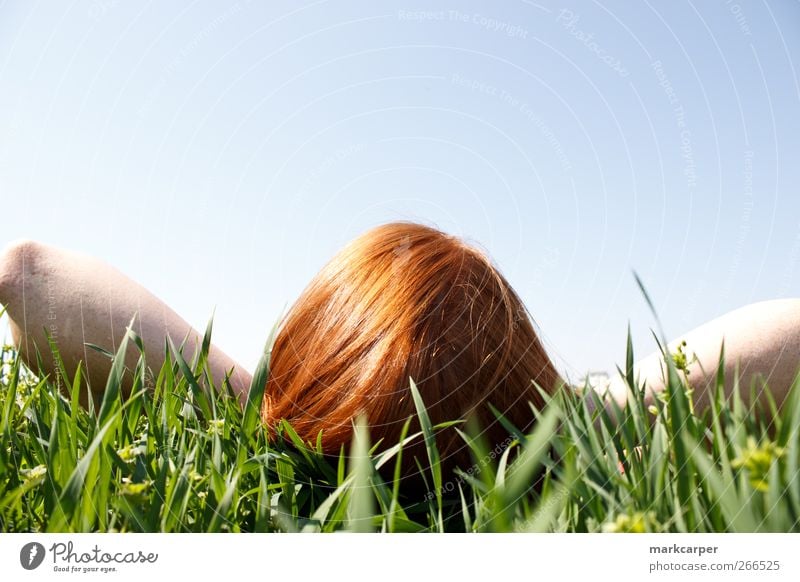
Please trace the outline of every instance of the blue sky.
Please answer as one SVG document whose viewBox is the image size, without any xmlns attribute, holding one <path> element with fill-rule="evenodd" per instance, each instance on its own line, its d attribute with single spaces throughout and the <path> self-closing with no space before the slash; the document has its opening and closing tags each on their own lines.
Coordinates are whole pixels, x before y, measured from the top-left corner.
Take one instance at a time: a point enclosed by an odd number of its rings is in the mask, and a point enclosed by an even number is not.
<svg viewBox="0 0 800 582">
<path fill-rule="evenodd" d="M 0 6 L 0 241 L 29 237 L 99 256 L 148 287 L 197 327 L 203 327 L 215 307 L 215 343 L 252 370 L 271 325 L 315 273 L 346 241 L 373 225 L 392 220 L 418 220 L 463 236 L 487 250 L 526 302 L 558 367 L 574 376 L 622 363 L 629 320 L 639 356 L 655 348 L 649 329 L 654 325 L 631 272 L 640 273 L 671 336 L 749 302 L 800 295 L 800 12 L 799 2 L 418 2 L 221 2 L 165 3 L 95 0 L 73 2 L 3 2 Z"/>
</svg>

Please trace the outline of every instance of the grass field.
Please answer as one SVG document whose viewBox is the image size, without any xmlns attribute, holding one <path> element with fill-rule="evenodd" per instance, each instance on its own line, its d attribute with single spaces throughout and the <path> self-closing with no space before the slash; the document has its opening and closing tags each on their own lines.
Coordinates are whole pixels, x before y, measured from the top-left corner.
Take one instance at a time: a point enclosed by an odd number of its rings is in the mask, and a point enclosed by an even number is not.
<svg viewBox="0 0 800 582">
<path fill-rule="evenodd" d="M 483 444 L 475 427 L 459 426 L 476 462 L 450 475 L 443 473 L 424 402 L 411 382 L 418 415 L 402 442 L 377 454 L 370 445 L 368 431 L 358 422 L 353 447 L 334 458 L 322 454 L 317 443 L 301 443 L 287 424 L 280 440 L 268 443 L 258 415 L 269 362 L 268 348 L 259 365 L 244 411 L 226 388 L 213 388 L 204 362 L 212 331 L 208 326 L 202 352 L 184 360 L 181 350 L 169 345 L 167 362 L 154 378 L 148 376 L 144 354 L 134 370 L 126 370 L 116 357 L 101 405 L 83 408 L 78 401 L 82 375 L 39 378 L 21 364 L 11 346 L 3 347 L 0 383 L 0 532 L 154 531 L 159 532 L 377 531 L 392 532 L 490 531 L 601 532 L 800 532 L 800 387 L 796 381 L 781 411 L 768 403 L 751 411 L 738 396 L 723 398 L 721 371 L 717 375 L 717 392 L 709 411 L 694 415 L 682 357 L 666 357 L 670 380 L 664 399 L 646 407 L 632 380 L 633 354 L 629 338 L 626 371 L 635 402 L 623 410 L 606 410 L 567 390 L 550 399 L 531 434 L 522 434 L 506 422 L 510 438 L 500 444 Z M 409 493 L 398 478 L 403 445 L 421 438 L 427 454 L 420 462 L 426 485 Z M 122 400 L 119 390 L 125 374 L 132 383 L 132 397 Z M 131 341 L 141 347 L 141 340 L 130 331 L 118 353 Z"/>
</svg>

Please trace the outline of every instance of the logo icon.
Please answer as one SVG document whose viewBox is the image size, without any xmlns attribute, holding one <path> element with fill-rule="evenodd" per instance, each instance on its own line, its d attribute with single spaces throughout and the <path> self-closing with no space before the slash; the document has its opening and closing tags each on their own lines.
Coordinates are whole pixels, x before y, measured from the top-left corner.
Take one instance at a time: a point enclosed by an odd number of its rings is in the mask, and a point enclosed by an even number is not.
<svg viewBox="0 0 800 582">
<path fill-rule="evenodd" d="M 43 545 L 37 542 L 29 542 L 23 546 L 20 552 L 20 562 L 23 568 L 27 570 L 33 570 L 40 566 L 45 557 L 45 549 Z"/>
</svg>

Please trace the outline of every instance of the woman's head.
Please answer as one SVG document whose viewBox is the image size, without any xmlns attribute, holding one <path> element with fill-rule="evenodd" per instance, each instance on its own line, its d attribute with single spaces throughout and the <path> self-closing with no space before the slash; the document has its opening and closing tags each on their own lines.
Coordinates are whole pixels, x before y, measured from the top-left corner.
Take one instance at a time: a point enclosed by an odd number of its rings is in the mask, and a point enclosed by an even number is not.
<svg viewBox="0 0 800 582">
<path fill-rule="evenodd" d="M 533 417 L 528 401 L 539 407 L 543 402 L 533 382 L 551 392 L 560 379 L 535 333 L 530 317 L 516 293 L 483 253 L 436 229 L 412 223 L 391 223 L 372 229 L 348 244 L 317 274 L 288 313 L 275 340 L 262 414 L 269 427 L 286 418 L 304 440 L 314 442 L 320 429 L 324 451 L 334 453 L 351 440 L 354 417 L 365 413 L 373 442 L 382 437 L 386 447 L 396 443 L 406 420 L 416 414 L 408 380 L 413 377 L 433 423 L 474 416 L 492 448 L 508 436 L 487 405 L 491 404 L 522 429 L 530 427 Z M 469 463 L 469 453 L 460 437 L 451 429 L 436 435 L 441 456 L 446 465 Z M 409 467 L 414 467 L 412 448 L 405 454 Z M 414 418 L 412 432 L 420 429 Z"/>
</svg>

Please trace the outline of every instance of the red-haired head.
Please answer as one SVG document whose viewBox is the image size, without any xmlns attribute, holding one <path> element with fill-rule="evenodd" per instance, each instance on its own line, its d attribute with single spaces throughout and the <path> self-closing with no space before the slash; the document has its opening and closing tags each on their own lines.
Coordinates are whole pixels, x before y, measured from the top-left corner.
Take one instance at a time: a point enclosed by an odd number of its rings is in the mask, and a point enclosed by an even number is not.
<svg viewBox="0 0 800 582">
<path fill-rule="evenodd" d="M 269 428 L 285 418 L 305 441 L 315 442 L 321 429 L 324 451 L 335 454 L 352 439 L 353 421 L 361 412 L 367 417 L 372 442 L 383 437 L 385 447 L 396 443 L 406 419 L 413 416 L 411 432 L 419 430 L 409 384 L 413 377 L 433 423 L 475 417 L 492 448 L 509 436 L 486 405 L 490 403 L 521 429 L 530 428 L 534 417 L 528 402 L 539 408 L 544 404 L 534 383 L 551 392 L 561 380 L 539 340 L 523 303 L 486 255 L 454 237 L 429 227 L 412 223 L 391 223 L 372 229 L 348 244 L 317 274 L 285 317 L 274 344 L 262 415 Z M 445 466 L 470 464 L 468 448 L 454 430 L 445 429 L 436 438 Z M 412 447 L 404 452 L 404 464 L 413 471 L 413 454 L 425 449 Z M 425 466 L 424 452 L 418 460 Z"/>
</svg>

